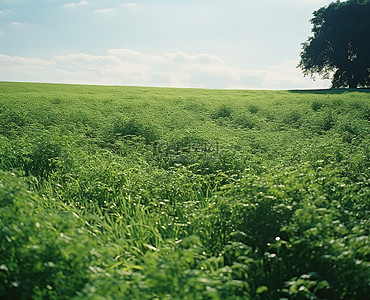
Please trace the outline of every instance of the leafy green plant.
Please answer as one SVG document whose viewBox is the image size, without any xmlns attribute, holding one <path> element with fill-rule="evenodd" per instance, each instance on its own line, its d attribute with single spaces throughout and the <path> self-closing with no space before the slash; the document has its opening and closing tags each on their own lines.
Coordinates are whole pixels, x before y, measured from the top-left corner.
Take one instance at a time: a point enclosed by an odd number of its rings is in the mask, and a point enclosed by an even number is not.
<svg viewBox="0 0 370 300">
<path fill-rule="evenodd" d="M 49 211 L 40 206 L 43 200 L 36 194 L 28 191 L 24 182 L 16 178 L 14 174 L 0 172 L 0 197 L 1 201 L 0 216 L 0 257 L 0 279 L 2 283 L 0 287 L 0 296 L 7 299 L 67 299 L 74 295 L 76 290 L 82 288 L 85 282 L 89 277 L 89 267 L 93 261 L 93 257 L 90 252 L 95 245 L 94 241 L 88 231 L 81 227 L 75 216 L 69 211 Z"/>
<path fill-rule="evenodd" d="M 243 128 L 252 129 L 255 127 L 257 122 L 253 115 L 244 114 L 240 114 L 235 117 L 234 118 L 234 123 Z"/>
<path fill-rule="evenodd" d="M 368 92 L 350 92 L 341 90 L 299 91 L 259 91 L 176 89 L 133 87 L 108 87 L 18 83 L 0 83 L 0 283 L 0 298 L 11 299 L 330 299 L 367 299 L 370 275 L 369 270 L 368 216 L 370 211 L 368 198 L 369 110 Z"/>
<path fill-rule="evenodd" d="M 314 101 L 313 103 L 312 101 L 311 107 L 313 111 L 317 111 L 321 109 L 324 105 L 323 103 L 318 101 Z"/>
<path fill-rule="evenodd" d="M 230 106 L 223 104 L 222 105 L 218 107 L 216 111 L 211 115 L 212 119 L 227 118 L 231 117 L 232 113 L 232 108 Z"/>
<path fill-rule="evenodd" d="M 125 121 L 119 118 L 118 118 L 114 121 L 112 130 L 113 134 L 119 137 L 128 138 L 132 136 L 142 137 L 147 143 L 155 141 L 158 137 L 158 136 L 154 129 L 148 125 L 144 125 L 137 120 L 135 119 L 131 119 L 125 120 Z"/>
<path fill-rule="evenodd" d="M 254 114 L 258 113 L 260 109 L 259 106 L 251 104 L 251 105 L 248 106 L 248 111 L 253 114 Z"/>
<path fill-rule="evenodd" d="M 283 123 L 287 125 L 291 125 L 295 127 L 299 127 L 302 123 L 301 114 L 297 111 L 290 111 L 285 115 L 283 119 Z"/>
</svg>

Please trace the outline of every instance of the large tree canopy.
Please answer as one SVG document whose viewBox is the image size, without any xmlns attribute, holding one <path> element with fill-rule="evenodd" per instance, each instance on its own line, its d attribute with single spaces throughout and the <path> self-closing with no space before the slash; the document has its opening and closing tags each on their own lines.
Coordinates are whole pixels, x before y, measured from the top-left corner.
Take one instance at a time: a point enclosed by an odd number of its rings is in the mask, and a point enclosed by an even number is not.
<svg viewBox="0 0 370 300">
<path fill-rule="evenodd" d="M 302 44 L 301 60 L 298 66 L 303 70 L 304 75 L 312 75 L 318 74 L 324 79 L 328 79 L 332 76 L 332 87 L 347 87 L 351 88 L 364 87 L 370 87 L 370 0 L 350 0 L 343 2 L 337 1 L 319 9 L 313 13 L 314 17 L 311 19 L 313 36 L 308 38 L 308 40 Z"/>
</svg>

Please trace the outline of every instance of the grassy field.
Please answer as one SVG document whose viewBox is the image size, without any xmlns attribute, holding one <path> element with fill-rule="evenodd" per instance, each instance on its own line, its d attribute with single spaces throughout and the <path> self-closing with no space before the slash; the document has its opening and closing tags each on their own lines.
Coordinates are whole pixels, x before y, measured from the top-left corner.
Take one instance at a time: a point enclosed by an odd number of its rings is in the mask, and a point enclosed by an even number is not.
<svg viewBox="0 0 370 300">
<path fill-rule="evenodd" d="M 62 85 L 0 82 L 0 299 L 320 299 L 368 299 L 370 279 L 370 254 L 369 147 L 370 91 L 323 90 L 317 91 L 274 91 L 218 90 Z"/>
</svg>

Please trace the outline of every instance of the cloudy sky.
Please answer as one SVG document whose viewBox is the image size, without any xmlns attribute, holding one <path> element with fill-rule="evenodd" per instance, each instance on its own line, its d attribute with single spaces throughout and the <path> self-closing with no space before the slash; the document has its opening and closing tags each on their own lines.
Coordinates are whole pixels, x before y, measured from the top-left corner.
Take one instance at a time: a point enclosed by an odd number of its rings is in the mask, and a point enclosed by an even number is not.
<svg viewBox="0 0 370 300">
<path fill-rule="evenodd" d="M 0 81 L 22 81 L 145 86 L 263 89 L 287 89 L 328 88 L 331 82 L 317 79 L 304 78 L 297 66 L 302 43 L 310 36 L 312 12 L 333 1 L 326 0 L 147 0 L 82 0 L 0 0 Z"/>
</svg>

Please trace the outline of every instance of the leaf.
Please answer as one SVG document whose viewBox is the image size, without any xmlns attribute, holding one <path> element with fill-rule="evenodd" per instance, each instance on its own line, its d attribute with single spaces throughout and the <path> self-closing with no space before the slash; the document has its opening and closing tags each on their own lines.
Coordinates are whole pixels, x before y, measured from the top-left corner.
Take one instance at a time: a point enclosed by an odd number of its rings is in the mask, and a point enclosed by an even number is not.
<svg viewBox="0 0 370 300">
<path fill-rule="evenodd" d="M 266 286 L 261 286 L 257 288 L 256 293 L 259 294 L 263 293 L 268 291 L 268 287 Z"/>
</svg>

